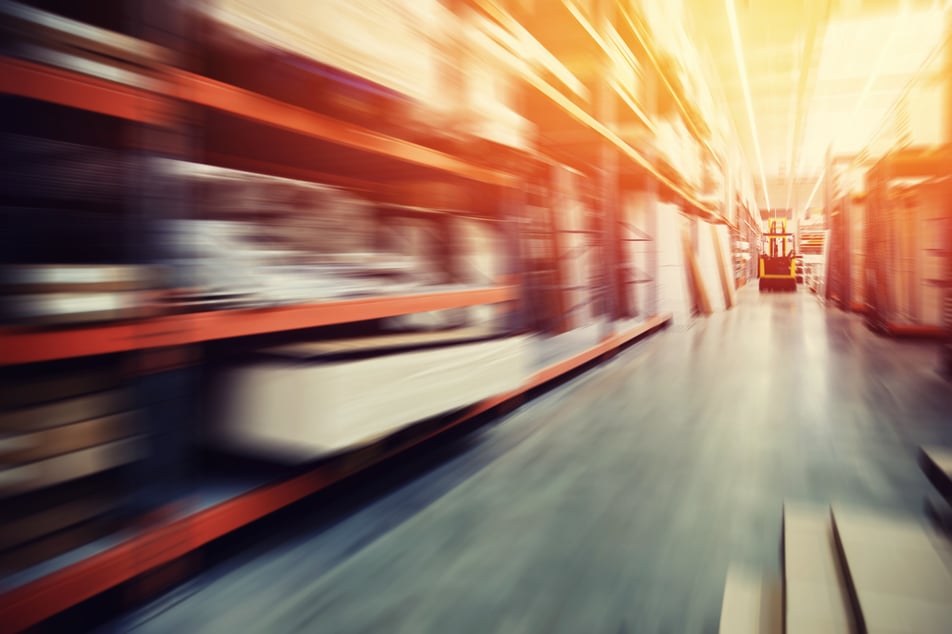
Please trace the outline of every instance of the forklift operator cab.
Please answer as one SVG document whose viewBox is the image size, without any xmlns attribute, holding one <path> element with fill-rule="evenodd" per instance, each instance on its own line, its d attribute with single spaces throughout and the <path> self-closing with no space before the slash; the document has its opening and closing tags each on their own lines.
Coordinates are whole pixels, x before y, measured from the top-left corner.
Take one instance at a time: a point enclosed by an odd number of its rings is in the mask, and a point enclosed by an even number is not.
<svg viewBox="0 0 952 634">
<path fill-rule="evenodd" d="M 763 234 L 763 240 L 759 262 L 759 291 L 771 290 L 788 291 L 796 291 L 796 271 L 797 265 L 794 253 L 793 234 L 786 231 L 786 219 L 769 219 L 767 234 Z"/>
</svg>

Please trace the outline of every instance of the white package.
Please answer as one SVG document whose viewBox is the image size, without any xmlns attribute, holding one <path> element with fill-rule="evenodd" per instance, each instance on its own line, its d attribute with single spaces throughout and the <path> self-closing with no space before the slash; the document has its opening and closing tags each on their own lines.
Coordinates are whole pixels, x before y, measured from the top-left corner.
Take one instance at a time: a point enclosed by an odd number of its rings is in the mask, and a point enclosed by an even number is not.
<svg viewBox="0 0 952 634">
<path fill-rule="evenodd" d="M 487 398 L 518 389 L 528 374 L 527 337 L 513 337 L 350 360 L 327 361 L 278 358 L 254 362 L 225 372 L 219 384 L 221 403 L 215 429 L 218 442 L 258 454 L 294 459 L 309 459 L 368 443 L 416 422 L 470 405 Z"/>
</svg>

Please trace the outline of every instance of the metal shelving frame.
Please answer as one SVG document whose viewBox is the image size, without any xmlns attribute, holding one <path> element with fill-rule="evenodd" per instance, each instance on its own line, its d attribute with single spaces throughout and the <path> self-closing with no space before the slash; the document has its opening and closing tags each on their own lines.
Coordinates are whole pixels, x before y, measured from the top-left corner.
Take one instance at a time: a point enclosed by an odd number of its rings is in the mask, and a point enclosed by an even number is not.
<svg viewBox="0 0 952 634">
<path fill-rule="evenodd" d="M 624 260 L 628 240 L 645 244 L 648 270 L 658 266 L 652 226 L 636 227 L 620 219 L 620 189 L 633 183 L 651 194 L 678 201 L 685 212 L 709 221 L 729 224 L 722 213 L 702 202 L 653 158 L 652 147 L 638 148 L 623 140 L 615 130 L 617 122 L 639 122 L 650 130 L 652 103 L 642 109 L 621 86 L 610 85 L 601 77 L 587 78 L 595 98 L 594 114 L 561 88 L 557 78 L 526 70 L 519 77 L 525 91 L 545 103 L 543 141 L 537 151 L 509 152 L 503 167 L 488 165 L 309 110 L 168 65 L 156 65 L 149 88 L 129 86 L 20 59 L 0 58 L 0 93 L 44 101 L 158 128 L 177 129 L 194 109 L 208 109 L 273 129 L 292 132 L 319 144 L 351 150 L 398 169 L 431 178 L 450 178 L 490 200 L 502 223 L 508 257 L 507 274 L 495 287 L 342 300 L 287 307 L 176 314 L 106 325 L 38 330 L 5 328 L 0 331 L 0 365 L 9 366 L 96 355 L 180 351 L 206 342 L 480 304 L 507 306 L 511 331 L 526 328 L 526 281 L 519 220 L 525 217 L 527 176 L 560 161 L 578 168 L 590 179 L 600 226 L 592 229 L 587 246 L 604 249 L 603 285 L 596 290 L 608 325 L 598 344 L 533 373 L 518 390 L 484 401 L 418 435 L 382 444 L 356 461 L 330 461 L 294 478 L 263 486 L 195 513 L 149 525 L 116 545 L 0 595 L 0 622 L 12 630 L 23 629 L 194 551 L 216 539 L 440 433 L 516 399 L 565 374 L 593 363 L 633 340 L 666 325 L 671 315 L 657 314 L 656 272 L 638 269 Z M 603 1 L 590 21 L 570 3 L 555 3 L 560 9 L 549 16 L 577 47 L 607 59 L 606 32 L 617 28 L 625 42 L 638 42 L 634 55 L 655 66 L 666 91 L 671 91 L 693 133 L 704 139 L 671 82 L 664 77 L 642 26 L 616 3 Z M 220 157 L 232 166 L 371 191 L 371 196 L 394 203 L 399 196 L 388 183 L 378 183 L 366 175 L 273 164 L 246 156 Z M 495 0 L 462 0 L 455 7 L 475 9 L 508 29 L 520 24 Z M 560 271 L 564 252 L 558 248 L 559 226 L 552 225 L 554 271 Z M 628 304 L 628 285 L 645 285 L 646 294 L 638 306 Z M 571 307 L 563 305 L 546 319 L 556 333 Z M 643 319 L 637 326 L 619 325 L 634 315 Z M 568 289 L 558 274 L 554 283 L 560 293 Z M 662 88 L 649 86 L 650 95 Z"/>
</svg>

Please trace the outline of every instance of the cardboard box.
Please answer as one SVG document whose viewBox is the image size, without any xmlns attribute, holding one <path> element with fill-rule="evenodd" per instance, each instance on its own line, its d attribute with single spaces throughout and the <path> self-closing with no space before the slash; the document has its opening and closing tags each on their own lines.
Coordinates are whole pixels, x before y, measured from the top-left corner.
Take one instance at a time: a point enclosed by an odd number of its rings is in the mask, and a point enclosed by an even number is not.
<svg viewBox="0 0 952 634">
<path fill-rule="evenodd" d="M 0 494 L 9 495 L 20 494 L 88 476 L 144 458 L 146 451 L 146 443 L 143 437 L 132 437 L 117 441 L 6 469 L 0 469 Z"/>
<path fill-rule="evenodd" d="M 0 435 L 0 467 L 28 463 L 107 443 L 132 435 L 136 432 L 133 414 L 126 412 L 82 421 L 29 433 L 6 435 Z"/>
<path fill-rule="evenodd" d="M 305 460 L 360 446 L 421 420 L 451 411 L 518 388 L 528 374 L 527 337 L 517 337 L 459 344 L 348 360 L 335 360 L 319 349 L 308 349 L 307 344 L 269 350 L 264 358 L 226 371 L 219 377 L 216 393 L 219 399 L 213 442 L 252 453 L 293 461 Z M 386 346 L 386 336 L 377 342 Z"/>
<path fill-rule="evenodd" d="M 34 406 L 0 412 L 0 433 L 27 432 L 50 428 L 66 424 L 105 416 L 129 409 L 131 401 L 130 395 L 123 389 L 114 389 Z"/>
</svg>

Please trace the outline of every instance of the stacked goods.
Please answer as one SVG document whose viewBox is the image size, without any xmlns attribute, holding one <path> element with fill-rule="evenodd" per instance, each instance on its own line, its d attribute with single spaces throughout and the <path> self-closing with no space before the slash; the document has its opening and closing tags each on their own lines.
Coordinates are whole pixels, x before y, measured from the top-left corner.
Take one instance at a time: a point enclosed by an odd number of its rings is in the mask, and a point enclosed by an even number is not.
<svg viewBox="0 0 952 634">
<path fill-rule="evenodd" d="M 879 283 L 866 287 L 875 296 L 863 298 L 870 304 L 874 305 L 879 316 L 891 326 L 914 325 L 939 329 L 942 325 L 942 307 L 948 246 L 945 240 L 948 225 L 946 195 L 947 187 L 942 180 L 922 183 L 909 188 L 898 186 L 890 187 L 888 198 L 868 207 L 865 228 L 870 253 L 883 254 Z"/>
<path fill-rule="evenodd" d="M 3 499 L 5 521 L 0 536 L 0 566 L 7 569 L 20 567 L 46 558 L 103 534 L 102 516 L 117 505 L 120 480 L 115 468 L 143 458 L 146 450 L 143 437 L 139 435 L 131 395 L 112 368 L 83 369 L 38 376 L 19 374 L 4 381 L 0 394 L 0 495 Z"/>
<path fill-rule="evenodd" d="M 148 290 L 156 287 L 157 273 L 150 267 L 111 265 L 14 265 L 0 269 L 0 286 L 6 295 L 3 299 L 3 317 L 5 321 L 33 325 L 54 325 L 106 321 L 145 316 L 155 312 L 154 306 L 148 302 Z"/>
<path fill-rule="evenodd" d="M 918 224 L 919 238 L 915 247 L 918 252 L 917 275 L 921 291 L 918 304 L 911 312 L 914 320 L 918 323 L 939 327 L 943 327 L 943 307 L 944 297 L 947 291 L 944 285 L 947 281 L 946 269 L 949 258 L 949 248 L 948 239 L 950 222 L 948 208 L 948 185 L 940 181 L 921 186 L 915 199 Z"/>
<path fill-rule="evenodd" d="M 452 243 L 450 226 L 456 221 L 450 216 L 424 209 L 390 209 L 381 219 L 376 230 L 377 247 L 384 252 L 398 254 L 414 263 L 413 276 L 428 285 L 451 285 L 459 282 L 456 272 L 456 264 L 460 246 Z M 385 329 L 398 331 L 419 329 L 436 330 L 464 326 L 467 317 L 466 309 L 450 309 L 395 316 L 384 320 Z"/>
<path fill-rule="evenodd" d="M 331 1 L 304 4 L 283 0 L 263 6 L 248 0 L 213 0 L 200 10 L 210 23 L 211 35 L 200 42 L 206 49 L 206 73 L 215 78 L 292 103 L 400 134 L 421 134 L 427 137 L 477 138 L 520 149 L 531 148 L 532 124 L 517 112 L 513 71 L 525 67 L 523 41 L 517 36 L 474 12 L 462 21 L 437 0 Z"/>
<path fill-rule="evenodd" d="M 196 188 L 198 201 L 194 218 L 170 221 L 165 224 L 164 248 L 195 303 L 201 306 L 262 306 L 301 303 L 359 295 L 408 292 L 421 289 L 429 280 L 420 275 L 417 261 L 396 252 L 382 253 L 374 250 L 374 210 L 368 203 L 340 189 L 318 184 L 180 162 L 165 162 L 161 168 L 175 171 Z"/>
<path fill-rule="evenodd" d="M 159 46 L 14 2 L 0 2 L 0 13 L 6 53 L 35 62 L 62 68 L 122 84 L 155 90 L 160 88 L 158 81 L 153 77 L 153 70 L 159 63 L 168 63 L 171 58 L 169 52 Z"/>
<path fill-rule="evenodd" d="M 288 461 L 308 460 L 371 443 L 415 422 L 446 413 L 518 388 L 527 376 L 526 337 L 495 339 L 487 329 L 472 328 L 432 333 L 396 334 L 349 340 L 338 340 L 297 344 L 263 351 L 257 358 L 221 373 L 217 387 L 218 404 L 214 440 L 217 445 Z"/>
<path fill-rule="evenodd" d="M 514 148 L 528 149 L 532 146 L 533 134 L 533 125 L 515 110 L 515 87 L 513 72 L 521 62 L 519 58 L 522 48 L 517 39 L 500 27 L 487 19 L 473 15 L 464 28 L 463 52 L 464 111 L 461 115 L 462 129 L 470 135 Z"/>
<path fill-rule="evenodd" d="M 850 304 L 849 309 L 859 312 L 865 311 L 866 257 L 865 251 L 866 243 L 866 207 L 865 202 L 850 199 L 846 203 L 848 207 L 848 225 L 850 258 L 849 256 L 850 276 Z"/>
<path fill-rule="evenodd" d="M 502 237 L 499 233 L 499 226 L 491 222 L 457 216 L 454 220 L 452 241 L 454 245 L 455 268 L 458 282 L 466 285 L 486 287 L 498 285 L 505 271 L 504 266 Z M 471 326 L 481 325 L 494 327 L 500 325 L 501 309 L 494 305 L 477 305 L 466 308 L 466 323 Z"/>
<path fill-rule="evenodd" d="M 682 180 L 692 189 L 700 191 L 704 188 L 704 161 L 701 156 L 700 145 L 690 132 L 686 124 L 679 116 L 671 120 L 656 122 L 656 130 L 655 145 L 662 158 L 673 170 L 677 177 Z"/>
<path fill-rule="evenodd" d="M 276 0 L 265 5 L 251 0 L 211 0 L 199 9 L 217 30 L 215 39 L 200 43 L 210 47 L 208 72 L 219 79 L 271 95 L 288 102 L 320 109 L 330 109 L 335 116 L 353 115 L 368 123 L 376 117 L 388 117 L 398 110 L 404 115 L 430 124 L 455 110 L 455 96 L 443 85 L 451 60 L 451 37 L 455 27 L 452 14 L 436 0 L 330 0 L 302 3 L 291 0 Z"/>
<path fill-rule="evenodd" d="M 413 277 L 426 284 L 443 286 L 447 288 L 488 287 L 497 285 L 503 273 L 502 238 L 495 223 L 488 220 L 416 210 L 391 209 L 380 221 L 377 228 L 377 245 L 384 251 L 396 254 L 414 263 Z M 498 307 L 491 305 L 478 305 L 465 308 L 417 313 L 385 319 L 385 327 L 392 330 L 439 329 L 479 325 L 490 326 L 498 323 Z"/>
</svg>

